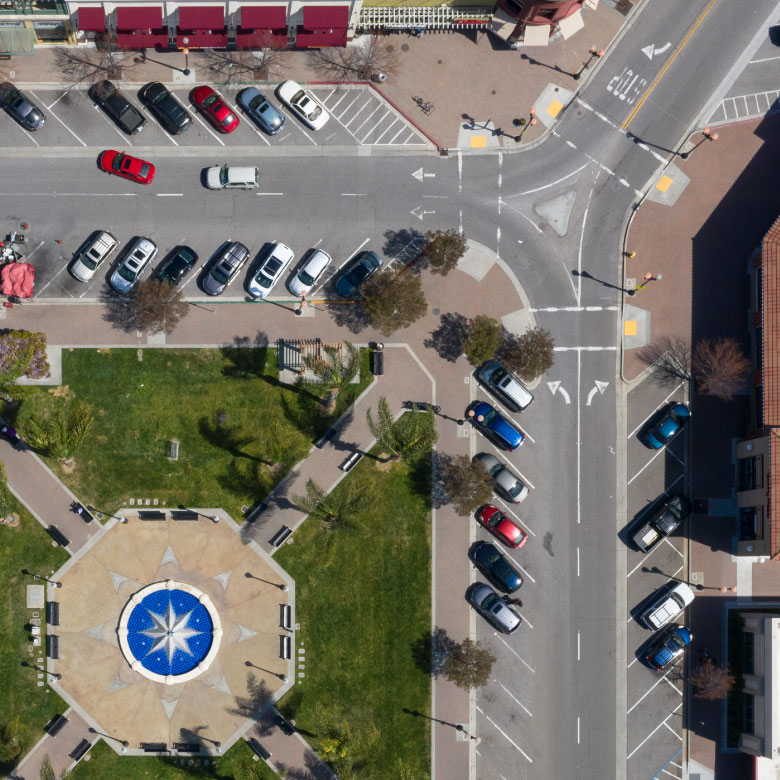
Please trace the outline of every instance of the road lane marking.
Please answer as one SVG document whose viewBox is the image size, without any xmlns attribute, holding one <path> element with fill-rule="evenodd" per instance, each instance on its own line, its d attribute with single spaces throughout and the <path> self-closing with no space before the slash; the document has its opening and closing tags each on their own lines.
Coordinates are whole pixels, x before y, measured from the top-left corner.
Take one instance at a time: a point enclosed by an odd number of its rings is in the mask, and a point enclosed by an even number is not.
<svg viewBox="0 0 780 780">
<path fill-rule="evenodd" d="M 618 306 L 581 306 L 554 307 L 542 307 L 529 309 L 530 312 L 535 313 L 583 312 L 599 312 L 606 311 L 611 312 L 620 310 Z"/>
<path fill-rule="evenodd" d="M 503 199 L 506 201 L 510 198 L 519 197 L 524 195 L 533 194 L 548 188 L 553 187 L 574 176 L 588 166 L 591 163 L 587 162 L 572 172 L 554 181 L 536 188 L 518 193 L 514 195 L 507 196 Z"/>
<path fill-rule="evenodd" d="M 580 716 L 577 716 L 577 744 L 580 744 L 581 741 L 580 736 Z"/>
<path fill-rule="evenodd" d="M 581 635 L 579 630 L 577 633 L 577 661 L 581 661 Z"/>
<path fill-rule="evenodd" d="M 580 577 L 580 549 L 578 546 L 576 549 L 576 565 L 577 577 Z"/>
<path fill-rule="evenodd" d="M 257 196 L 282 196 L 285 194 L 282 192 L 258 192 L 254 194 Z"/>
<path fill-rule="evenodd" d="M 520 754 L 530 763 L 534 762 L 520 747 L 517 743 L 513 740 L 478 706 L 476 708 L 491 724 Z"/>
<path fill-rule="evenodd" d="M 696 21 L 678 45 L 668 60 L 650 84 L 642 97 L 623 122 L 622 127 L 626 129 L 653 92 L 667 71 L 676 60 L 698 28 L 711 11 L 717 0 L 711 0 Z"/>
<path fill-rule="evenodd" d="M 582 219 L 582 223 L 580 239 L 578 250 L 578 278 L 576 298 L 578 307 L 581 303 L 582 277 L 582 259 L 583 245 L 589 206 L 593 192 L 593 188 L 591 188 L 588 197 Z"/>
<path fill-rule="evenodd" d="M 157 193 L 156 196 L 159 197 L 182 197 L 185 195 L 182 193 Z"/>
<path fill-rule="evenodd" d="M 363 246 L 370 241 L 370 237 L 367 237 L 351 254 L 347 254 L 345 259 L 336 269 L 334 275 L 338 273 L 344 266 L 352 258 L 361 250 Z"/>
<path fill-rule="evenodd" d="M 594 352 L 607 351 L 617 351 L 617 346 L 579 346 L 569 347 L 557 346 L 552 350 L 557 352 L 578 351 Z"/>
<path fill-rule="evenodd" d="M 368 193 L 341 193 L 341 196 L 358 197 L 364 197 L 368 196 Z"/>
<path fill-rule="evenodd" d="M 674 668 L 672 667 L 659 679 L 628 709 L 626 715 L 630 714 L 660 683 L 664 681 Z"/>
<path fill-rule="evenodd" d="M 530 716 L 528 717 L 533 717 L 533 714 L 523 705 L 521 701 L 514 696 L 509 689 L 504 686 L 499 680 L 495 679 L 494 680 L 518 705 Z"/>
<path fill-rule="evenodd" d="M 577 513 L 576 517 L 578 526 L 581 522 L 581 352 L 577 351 L 577 393 L 576 417 L 577 427 L 576 440 L 577 448 L 577 496 L 576 507 Z"/>
<path fill-rule="evenodd" d="M 646 423 L 653 415 L 657 414 L 659 410 L 664 404 L 668 403 L 670 398 L 684 385 L 684 382 L 680 382 L 666 397 L 663 401 L 661 405 L 657 407 L 646 416 L 632 432 L 628 434 L 627 439 L 631 439 Z"/>
<path fill-rule="evenodd" d="M 631 753 L 626 756 L 626 760 L 629 760 L 651 737 L 673 716 L 674 716 L 682 705 L 681 703 L 651 732 L 647 736 Z"/>
</svg>

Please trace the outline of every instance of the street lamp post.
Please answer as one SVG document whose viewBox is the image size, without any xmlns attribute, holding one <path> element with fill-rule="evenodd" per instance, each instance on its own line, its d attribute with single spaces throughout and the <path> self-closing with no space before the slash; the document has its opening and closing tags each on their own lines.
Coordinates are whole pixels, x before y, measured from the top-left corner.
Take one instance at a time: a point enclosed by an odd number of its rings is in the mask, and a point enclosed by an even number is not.
<svg viewBox="0 0 780 780">
<path fill-rule="evenodd" d="M 718 139 L 718 133 L 709 131 L 711 130 L 707 126 L 702 129 L 702 137 L 694 146 L 691 150 L 678 154 L 683 160 L 687 160 L 699 146 L 707 140 L 714 141 Z"/>
<path fill-rule="evenodd" d="M 585 62 L 577 73 L 573 74 L 573 78 L 579 81 L 583 74 L 589 67 L 594 58 L 597 59 L 604 56 L 604 50 L 598 50 L 594 44 L 589 47 L 589 59 Z"/>
<path fill-rule="evenodd" d="M 529 120 L 521 119 L 519 120 L 519 124 L 523 125 L 523 129 L 521 131 L 519 135 L 514 136 L 515 142 L 520 143 L 525 133 L 529 127 L 534 125 L 538 122 L 535 116 L 536 111 L 534 106 L 529 109 Z"/>
<path fill-rule="evenodd" d="M 651 567 L 642 567 L 642 572 L 647 573 L 660 574 L 674 581 L 685 584 L 700 591 L 706 589 L 718 590 L 722 593 L 731 592 L 736 592 L 737 588 L 734 586 L 706 586 L 702 584 L 689 582 L 685 580 L 672 575 L 665 574 L 661 569 L 656 566 Z"/>
<path fill-rule="evenodd" d="M 62 675 L 58 673 L 52 672 L 45 668 L 46 667 L 41 667 L 34 664 L 31 664 L 26 661 L 22 661 L 21 664 L 24 667 L 31 668 L 36 670 L 50 675 L 56 680 L 62 680 Z"/>
<path fill-rule="evenodd" d="M 188 67 L 188 63 L 189 47 L 188 49 L 189 42 L 189 38 L 187 37 L 182 38 L 183 47 L 182 51 L 185 57 L 185 67 L 183 71 L 182 71 L 185 76 L 187 76 L 191 73 Z"/>
<path fill-rule="evenodd" d="M 26 575 L 31 576 L 35 579 L 43 580 L 52 585 L 58 588 L 63 587 L 61 582 L 51 580 L 41 575 L 37 574 L 31 572 L 26 569 L 22 569 L 21 573 Z"/>
<path fill-rule="evenodd" d="M 107 517 L 113 518 L 117 520 L 122 523 L 127 523 L 128 521 L 127 517 L 116 516 L 108 512 L 103 511 L 96 508 L 93 505 L 89 504 L 86 507 L 89 512 L 102 514 Z"/>
<path fill-rule="evenodd" d="M 122 745 L 122 752 L 125 752 L 130 743 L 126 740 L 121 740 L 111 735 L 109 735 L 101 732 L 91 727 L 88 729 L 89 733 L 96 734 L 106 738 L 111 739 L 117 742 Z"/>
<path fill-rule="evenodd" d="M 178 505 L 178 509 L 192 512 L 197 515 L 204 518 L 209 519 L 215 524 L 219 522 L 219 518 L 217 515 L 209 516 L 198 512 L 183 505 Z"/>
</svg>

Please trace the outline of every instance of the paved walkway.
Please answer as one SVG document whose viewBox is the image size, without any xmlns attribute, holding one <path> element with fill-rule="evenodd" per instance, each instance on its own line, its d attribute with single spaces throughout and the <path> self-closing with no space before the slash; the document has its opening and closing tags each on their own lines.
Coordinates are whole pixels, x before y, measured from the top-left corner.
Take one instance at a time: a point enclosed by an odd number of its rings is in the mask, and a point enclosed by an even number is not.
<svg viewBox="0 0 780 780">
<path fill-rule="evenodd" d="M 288 501 L 289 496 L 304 492 L 309 475 L 329 489 L 343 476 L 338 466 L 352 450 L 368 450 L 373 442 L 365 420 L 366 408 L 375 407 L 380 395 L 386 395 L 395 414 L 400 414 L 403 400 L 429 400 L 440 404 L 438 452 L 453 454 L 471 454 L 473 431 L 456 423 L 472 398 L 471 367 L 446 338 L 439 309 L 432 309 L 416 325 L 393 333 L 394 342 L 385 344 L 385 371 L 357 402 L 351 414 L 340 421 L 337 434 L 296 468 L 291 479 L 272 495 L 261 512 L 258 540 L 268 548 L 268 539 L 283 524 L 293 528 L 305 519 Z M 165 344 L 114 329 L 102 319 L 102 307 L 89 305 L 32 304 L 13 309 L 5 325 L 45 331 L 52 347 L 177 347 L 254 343 L 259 332 L 272 345 L 279 338 L 320 337 L 323 341 L 340 340 L 347 335 L 328 313 L 317 307 L 307 316 L 286 315 L 275 306 L 218 305 L 211 311 L 196 307 Z M 509 330 L 522 330 L 533 321 L 520 285 L 488 249 L 472 242 L 458 269 L 445 278 L 425 273 L 422 278 L 428 300 L 447 300 L 447 313 L 458 312 L 468 319 L 483 311 L 483 302 L 489 298 L 493 312 L 504 312 L 503 323 Z M 472 521 L 458 516 L 449 505 L 433 511 L 433 623 L 458 642 L 471 634 L 472 616 L 462 599 L 472 575 L 466 552 L 474 531 Z M 55 517 L 75 537 L 78 518 L 66 511 L 72 496 L 37 458 L 21 467 L 21 458 L 33 459 L 31 453 L 17 453 L 9 447 L 0 451 L 3 460 L 9 455 L 9 482 L 26 493 L 26 503 L 41 517 Z M 474 742 L 458 739 L 461 735 L 451 727 L 431 722 L 436 776 L 448 780 L 466 780 L 474 760 Z M 291 739 L 272 727 L 262 729 L 261 743 L 272 753 L 271 761 L 308 772 L 312 751 L 302 739 Z M 433 716 L 450 723 L 470 723 L 470 696 L 441 678 L 434 683 Z M 383 341 L 382 335 L 367 329 L 358 334 L 367 341 Z M 61 514 L 52 514 L 62 504 Z"/>
</svg>

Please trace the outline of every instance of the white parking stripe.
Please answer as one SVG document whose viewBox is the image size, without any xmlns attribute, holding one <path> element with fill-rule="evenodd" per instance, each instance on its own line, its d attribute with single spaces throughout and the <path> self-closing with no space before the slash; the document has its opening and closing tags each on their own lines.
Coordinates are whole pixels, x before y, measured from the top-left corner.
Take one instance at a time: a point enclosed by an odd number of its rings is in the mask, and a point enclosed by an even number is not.
<svg viewBox="0 0 780 780">
<path fill-rule="evenodd" d="M 104 112 L 99 106 L 93 105 L 94 110 L 100 114 L 103 118 L 109 125 L 123 140 L 128 146 L 133 146 L 133 144 L 129 137 L 119 130 L 114 123 Z"/>
<path fill-rule="evenodd" d="M 521 570 L 531 582 L 535 584 L 535 579 L 518 563 L 514 557 L 507 552 L 502 553 L 513 562 L 515 566 Z"/>
<path fill-rule="evenodd" d="M 670 398 L 682 387 L 684 383 L 680 382 L 666 397 L 662 403 L 654 410 L 647 415 L 632 432 L 628 434 L 627 439 L 631 439 L 646 423 L 649 419 L 655 415 L 664 404 L 668 403 Z"/>
<path fill-rule="evenodd" d="M 626 756 L 626 760 L 630 759 L 661 727 L 665 725 L 669 718 L 676 714 L 678 710 L 683 704 L 680 704 L 660 723 L 631 753 Z"/>
<path fill-rule="evenodd" d="M 161 126 L 160 127 L 162 132 L 174 145 L 179 146 L 178 142 Z M 148 108 L 142 104 L 141 106 L 141 110 L 147 117 L 151 121 L 154 117 L 148 109 Z M 150 125 L 151 124 L 155 124 L 157 126 L 154 122 L 150 121 Z"/>
<path fill-rule="evenodd" d="M 627 715 L 631 713 L 658 685 L 666 679 L 666 677 L 670 674 L 674 667 L 672 667 L 660 678 L 627 710 Z"/>
<path fill-rule="evenodd" d="M 363 246 L 370 241 L 370 237 L 367 237 L 351 254 L 347 254 L 346 259 L 336 269 L 335 273 L 338 273 L 348 261 L 352 258 L 361 250 Z"/>
<path fill-rule="evenodd" d="M 664 537 L 663 541 L 667 543 L 681 558 L 685 558 L 684 557 L 683 553 L 678 550 L 677 549 L 671 542 L 668 537 Z"/>
<path fill-rule="evenodd" d="M 498 684 L 530 717 L 533 717 L 532 713 L 511 693 L 499 680 L 495 679 L 494 678 L 494 682 Z"/>
<path fill-rule="evenodd" d="M 194 104 L 190 102 L 189 105 L 192 109 L 192 113 L 194 117 L 209 134 L 222 145 L 225 146 L 225 142 L 210 128 L 205 120 L 200 116 L 200 112 L 198 108 Z"/>
<path fill-rule="evenodd" d="M 329 112 L 332 116 L 334 111 L 345 97 L 346 97 L 348 93 L 349 92 L 345 91 L 344 92 L 334 105 L 327 108 Z"/>
<path fill-rule="evenodd" d="M 64 90 L 56 100 L 49 105 L 47 106 L 47 110 L 52 110 L 50 109 L 54 106 L 68 94 L 69 94 L 69 90 Z"/>
<path fill-rule="evenodd" d="M 245 124 L 253 130 L 257 136 L 261 138 L 266 145 L 270 146 L 270 142 L 261 131 L 257 128 L 255 126 L 250 119 L 245 117 Z"/>
<path fill-rule="evenodd" d="M 392 144 L 394 144 L 393 143 L 397 137 L 407 129 L 408 128 L 404 127 L 387 143 Z"/>
<path fill-rule="evenodd" d="M 493 493 L 493 497 L 494 501 L 499 501 L 506 510 L 513 517 L 524 527 L 525 527 L 529 534 L 535 537 L 536 533 L 514 512 L 502 498 L 495 493 Z"/>
<path fill-rule="evenodd" d="M 409 137 L 405 139 L 405 140 L 401 143 L 406 144 L 413 142 L 417 143 L 420 141 L 416 139 L 416 135 L 415 131 L 411 131 Z"/>
<path fill-rule="evenodd" d="M 502 451 L 493 445 L 493 448 L 496 452 L 507 464 L 521 479 L 530 489 L 535 489 L 535 487 L 515 466 L 506 456 Z"/>
<path fill-rule="evenodd" d="M 362 105 L 345 126 L 347 129 L 351 123 L 355 121 L 362 111 L 372 102 L 372 98 L 370 96 L 363 105 Z"/>
<path fill-rule="evenodd" d="M 394 126 L 400 120 L 396 117 L 393 121 L 382 133 L 375 141 L 374 144 L 379 144 L 381 140 Z"/>
<path fill-rule="evenodd" d="M 40 147 L 40 145 L 35 139 L 29 131 L 27 130 L 17 122 L 11 119 L 11 123 L 19 130 L 28 137 L 28 139 L 32 141 L 36 146 Z"/>
<path fill-rule="evenodd" d="M 82 146 L 86 147 L 87 145 L 79 136 L 64 123 L 64 121 L 57 116 L 49 106 L 48 110 L 51 116 L 53 116 Z"/>
<path fill-rule="evenodd" d="M 374 114 L 382 108 L 382 106 L 380 103 L 369 116 L 355 129 L 355 133 L 359 132 L 362 127 L 374 116 Z"/>
<path fill-rule="evenodd" d="M 517 651 L 496 632 L 494 634 L 498 640 L 504 644 L 523 664 L 530 672 L 535 674 L 535 670 L 521 657 Z"/>
<path fill-rule="evenodd" d="M 67 261 L 54 276 L 44 285 L 36 291 L 36 295 L 40 296 L 43 292 L 62 272 L 66 270 L 67 266 Z"/>
<path fill-rule="evenodd" d="M 299 131 L 303 133 L 306 138 L 314 145 L 317 145 L 317 143 L 303 128 L 302 124 L 296 119 L 296 121 L 290 123 L 296 125 Z M 289 112 L 289 110 L 284 107 L 280 107 L 280 111 L 290 120 L 292 116 Z"/>
<path fill-rule="evenodd" d="M 476 709 L 491 723 L 491 724 L 515 749 L 523 755 L 529 763 L 533 763 L 533 761 L 504 731 L 487 715 L 484 712 L 478 705 Z"/>
<path fill-rule="evenodd" d="M 366 139 L 370 137 L 373 132 L 382 124 L 388 116 L 392 116 L 389 110 L 386 110 L 382 117 L 377 121 L 369 131 L 359 140 L 361 144 L 365 143 Z"/>
<path fill-rule="evenodd" d="M 326 101 L 336 92 L 336 88 L 335 88 L 326 96 L 321 101 L 324 105 Z"/>
<path fill-rule="evenodd" d="M 652 464 L 655 459 L 660 455 L 664 453 L 665 449 L 659 449 L 643 467 L 628 481 L 627 485 L 630 485 L 648 466 Z"/>
<path fill-rule="evenodd" d="M 341 114 L 335 117 L 341 124 L 341 118 L 348 112 L 351 107 L 359 98 L 360 94 L 358 93 L 345 109 L 343 110 Z M 346 125 L 345 128 L 346 130 Z"/>
</svg>

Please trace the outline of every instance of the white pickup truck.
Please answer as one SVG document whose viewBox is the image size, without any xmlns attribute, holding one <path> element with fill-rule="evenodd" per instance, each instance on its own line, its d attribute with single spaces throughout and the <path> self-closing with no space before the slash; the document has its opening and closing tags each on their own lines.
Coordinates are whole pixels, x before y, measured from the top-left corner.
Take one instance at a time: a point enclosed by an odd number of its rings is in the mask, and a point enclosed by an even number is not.
<svg viewBox="0 0 780 780">
<path fill-rule="evenodd" d="M 671 582 L 659 590 L 648 606 L 640 615 L 640 621 L 650 629 L 660 629 L 691 604 L 694 599 L 694 594 L 689 586 L 685 583 L 680 582 L 671 587 Z"/>
</svg>

